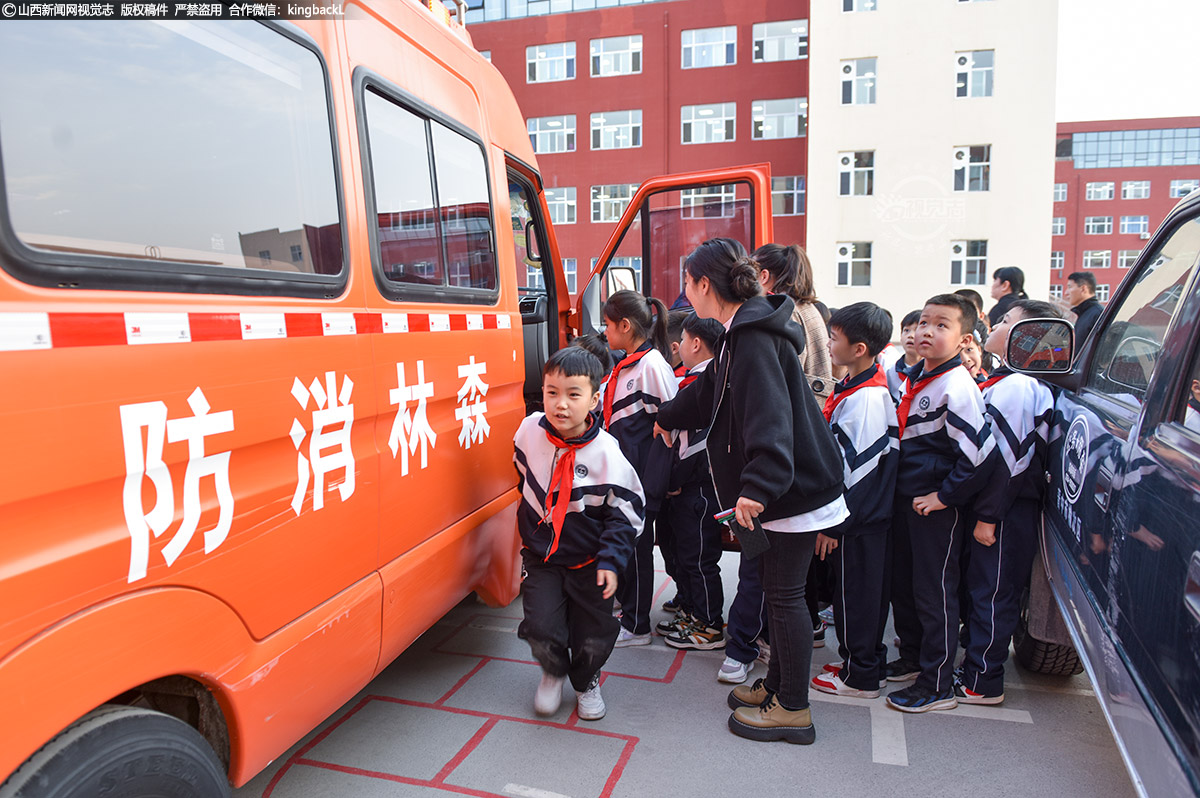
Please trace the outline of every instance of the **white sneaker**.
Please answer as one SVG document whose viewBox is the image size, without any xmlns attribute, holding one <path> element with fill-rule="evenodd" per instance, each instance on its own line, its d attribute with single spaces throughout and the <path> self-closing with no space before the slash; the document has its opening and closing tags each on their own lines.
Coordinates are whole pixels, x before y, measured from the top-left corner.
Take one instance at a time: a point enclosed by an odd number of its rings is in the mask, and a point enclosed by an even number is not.
<svg viewBox="0 0 1200 798">
<path fill-rule="evenodd" d="M 559 709 L 562 699 L 562 687 L 565 677 L 555 677 L 543 671 L 542 677 L 534 696 L 534 710 L 540 715 L 552 715 Z"/>
<path fill-rule="evenodd" d="M 747 663 L 743 663 L 730 657 L 726 657 L 719 670 L 717 676 L 718 682 L 733 684 L 743 684 L 754 667 L 754 661 Z"/>
<path fill-rule="evenodd" d="M 615 648 L 646 645 L 651 644 L 651 634 L 636 634 L 628 630 L 622 626 L 614 645 Z"/>
<path fill-rule="evenodd" d="M 770 645 L 765 641 L 760 638 L 756 640 L 757 645 L 759 649 L 759 654 L 756 660 L 766 667 L 769 665 L 771 650 Z"/>
<path fill-rule="evenodd" d="M 594 678 L 586 691 L 577 693 L 577 715 L 582 720 L 598 720 L 604 717 L 606 713 L 606 706 L 601 695 L 598 678 Z"/>
<path fill-rule="evenodd" d="M 846 685 L 837 674 L 823 673 L 812 678 L 810 686 L 815 689 L 822 692 L 840 696 L 863 698 L 879 698 L 879 690 L 863 690 Z"/>
</svg>

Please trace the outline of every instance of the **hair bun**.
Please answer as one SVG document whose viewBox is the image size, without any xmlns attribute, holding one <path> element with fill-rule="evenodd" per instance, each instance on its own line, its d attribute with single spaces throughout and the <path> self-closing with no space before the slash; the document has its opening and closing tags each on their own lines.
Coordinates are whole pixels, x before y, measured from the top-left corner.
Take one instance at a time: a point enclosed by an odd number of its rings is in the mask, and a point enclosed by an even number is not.
<svg viewBox="0 0 1200 798">
<path fill-rule="evenodd" d="M 759 266 L 750 256 L 740 256 L 730 269 L 729 276 L 730 288 L 736 300 L 743 301 L 760 294 L 761 288 L 759 280 Z"/>
</svg>

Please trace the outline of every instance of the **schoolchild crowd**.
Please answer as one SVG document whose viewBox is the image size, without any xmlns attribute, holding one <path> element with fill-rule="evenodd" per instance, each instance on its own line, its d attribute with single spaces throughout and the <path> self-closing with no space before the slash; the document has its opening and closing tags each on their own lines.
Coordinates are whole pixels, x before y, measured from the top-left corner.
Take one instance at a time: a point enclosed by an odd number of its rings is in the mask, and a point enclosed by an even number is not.
<svg viewBox="0 0 1200 798">
<path fill-rule="evenodd" d="M 633 291 L 616 292 L 604 303 L 604 336 L 584 336 L 552 356 L 544 369 L 543 410 L 525 419 L 516 435 L 514 460 L 520 477 L 524 620 L 518 630 L 544 671 L 533 704 L 542 715 L 558 711 L 567 678 L 575 690 L 577 715 L 587 721 L 605 716 L 600 673 L 613 648 L 651 644 L 655 631 L 671 648 L 726 651 L 716 678 L 731 684 L 729 729 L 747 739 L 807 744 L 815 740 L 808 690 L 875 700 L 888 683 L 908 683 L 885 696 L 889 707 L 905 712 L 953 709 L 958 703 L 997 704 L 1004 700 L 1004 665 L 1034 553 L 1053 398 L 1041 382 L 1008 369 L 1005 357 L 1010 329 L 1024 318 L 1062 317 L 1057 306 L 1025 298 L 1019 269 L 1000 270 L 992 295 L 1000 300 L 988 318 L 975 291 L 936 295 L 900 320 L 898 348 L 891 314 L 867 301 L 828 311 L 816 299 L 808 260 L 800 248 L 769 245 L 750 255 L 732 239 L 712 239 L 685 259 L 686 309 L 668 312 L 662 302 Z M 841 660 L 810 679 L 812 648 L 823 644 L 825 626 L 816 613 L 826 591 Z M 651 627 L 654 543 L 677 590 L 663 606 L 672 616 Z M 727 615 L 720 569 L 723 542 L 732 531 L 742 545 L 737 587 Z M 891 613 L 898 655 L 889 660 L 884 628 Z"/>
</svg>

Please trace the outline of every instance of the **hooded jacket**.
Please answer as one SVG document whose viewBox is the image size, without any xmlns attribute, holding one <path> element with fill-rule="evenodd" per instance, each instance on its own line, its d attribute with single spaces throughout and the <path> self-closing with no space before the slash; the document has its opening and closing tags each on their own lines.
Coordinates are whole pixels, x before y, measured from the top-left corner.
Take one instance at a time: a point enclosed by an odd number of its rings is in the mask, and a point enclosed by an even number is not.
<svg viewBox="0 0 1200 798">
<path fill-rule="evenodd" d="M 762 522 L 786 518 L 815 510 L 837 499 L 843 493 L 842 456 L 802 370 L 798 356 L 805 344 L 803 330 L 792 321 L 793 301 L 784 295 L 749 298 L 735 313 L 728 332 L 718 341 L 718 357 L 695 382 L 681 389 L 675 399 L 659 408 L 658 424 L 666 429 L 696 429 L 710 424 L 706 446 L 715 487 L 722 509 L 732 508 L 741 496 L 764 504 Z"/>
</svg>

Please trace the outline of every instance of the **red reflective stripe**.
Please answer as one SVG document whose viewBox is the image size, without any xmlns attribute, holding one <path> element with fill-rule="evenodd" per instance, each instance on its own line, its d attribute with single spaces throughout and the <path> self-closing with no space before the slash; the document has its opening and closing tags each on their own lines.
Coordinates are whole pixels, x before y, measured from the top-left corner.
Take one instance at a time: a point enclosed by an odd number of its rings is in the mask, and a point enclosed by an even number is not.
<svg viewBox="0 0 1200 798">
<path fill-rule="evenodd" d="M 483 317 L 483 325 L 485 329 L 498 329 L 498 317 L 493 314 L 485 314 Z"/>
<path fill-rule="evenodd" d="M 192 342 L 227 340 L 240 340 L 242 336 L 240 318 L 238 314 L 193 313 L 188 313 L 189 320 L 190 334 Z"/>
<path fill-rule="evenodd" d="M 323 326 L 321 316 L 315 313 L 285 313 L 285 319 L 288 337 L 323 336 Z"/>
<path fill-rule="evenodd" d="M 382 333 L 383 329 L 382 316 L 380 313 L 354 313 L 357 334 L 367 334 Z"/>
<path fill-rule="evenodd" d="M 123 345 L 128 343 L 123 313 L 50 313 L 49 318 L 52 344 L 54 348 L 88 346 Z"/>
<path fill-rule="evenodd" d="M 465 314 L 450 314 L 449 319 L 451 331 L 467 331 L 467 319 Z"/>
<path fill-rule="evenodd" d="M 409 330 L 411 332 L 426 332 L 430 331 L 430 324 L 428 314 L 413 313 L 409 313 L 407 317 Z"/>
</svg>

